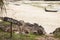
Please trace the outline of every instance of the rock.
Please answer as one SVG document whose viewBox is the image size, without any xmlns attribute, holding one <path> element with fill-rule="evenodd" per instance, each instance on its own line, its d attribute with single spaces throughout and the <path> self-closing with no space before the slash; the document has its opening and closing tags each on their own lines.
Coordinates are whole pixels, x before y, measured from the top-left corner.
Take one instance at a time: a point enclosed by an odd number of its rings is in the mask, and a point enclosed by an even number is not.
<svg viewBox="0 0 60 40">
<path fill-rule="evenodd" d="M 27 23 L 22 20 L 19 21 L 12 18 L 6 17 L 4 17 L 4 21 L 11 22 L 13 22 L 11 23 L 15 25 L 12 25 L 12 30 L 13 32 L 17 32 L 20 33 L 18 32 L 25 34 L 31 34 L 29 33 L 40 35 L 46 34 L 46 33 L 43 27 L 42 26 L 37 24 L 38 23 L 30 24 L 32 23 Z M 4 30 L 3 29 L 5 30 L 3 31 L 10 32 L 10 24 L 8 27 L 6 24 L 6 28 L 3 24 L 4 27 L 1 26 L 0 29 Z"/>
<path fill-rule="evenodd" d="M 21 22 L 15 19 L 7 17 L 4 17 L 3 20 L 4 21 L 12 23 L 20 26 L 21 24 L 22 26 Z"/>
<path fill-rule="evenodd" d="M 46 33 L 43 27 L 38 25 L 37 23 L 32 24 L 28 23 L 25 23 L 24 28 L 23 26 L 23 31 L 28 34 L 31 33 L 39 35 L 45 34 Z"/>
<path fill-rule="evenodd" d="M 54 37 L 55 37 L 60 40 L 60 27 L 59 28 L 55 28 L 57 29 L 53 32 Z"/>
<path fill-rule="evenodd" d="M 5 31 L 3 32 L 7 32 L 9 30 L 10 26 L 8 26 L 0 25 L 0 30 Z"/>
<path fill-rule="evenodd" d="M 57 29 L 52 33 L 55 34 L 60 33 L 60 27 L 59 28 L 55 28 Z"/>
</svg>

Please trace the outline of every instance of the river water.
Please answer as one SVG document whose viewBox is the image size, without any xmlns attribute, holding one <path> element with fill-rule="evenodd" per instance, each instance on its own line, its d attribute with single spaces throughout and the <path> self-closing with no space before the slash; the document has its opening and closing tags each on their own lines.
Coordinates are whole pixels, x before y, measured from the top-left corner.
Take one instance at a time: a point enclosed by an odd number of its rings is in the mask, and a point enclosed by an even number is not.
<svg viewBox="0 0 60 40">
<path fill-rule="evenodd" d="M 48 33 L 53 32 L 56 28 L 60 27 L 60 11 L 58 12 L 45 12 L 44 8 L 33 6 L 29 4 L 25 4 L 21 2 L 22 3 L 18 2 L 13 2 L 15 3 L 10 2 L 12 3 L 6 4 L 6 8 L 7 14 L 5 13 L 2 15 L 5 16 L 11 17 L 18 20 L 24 20 L 26 22 L 32 23 L 36 23 L 43 26 L 46 32 Z"/>
</svg>

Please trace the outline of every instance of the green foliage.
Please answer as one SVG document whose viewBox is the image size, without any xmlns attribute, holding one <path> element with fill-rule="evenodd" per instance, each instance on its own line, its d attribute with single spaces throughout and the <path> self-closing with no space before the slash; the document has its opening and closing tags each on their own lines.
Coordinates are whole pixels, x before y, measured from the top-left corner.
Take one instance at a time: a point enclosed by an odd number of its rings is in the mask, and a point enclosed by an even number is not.
<svg viewBox="0 0 60 40">
<path fill-rule="evenodd" d="M 54 37 L 59 38 L 60 38 L 60 27 L 58 28 L 53 32 L 54 36 Z"/>
<path fill-rule="evenodd" d="M 0 31 L 0 40 L 4 40 L 9 38 L 11 36 L 9 34 L 11 33 L 3 32 L 1 29 Z"/>
<path fill-rule="evenodd" d="M 60 31 L 59 33 L 55 33 L 54 36 L 56 38 L 60 38 Z"/>
<path fill-rule="evenodd" d="M 2 12 L 3 10 L 4 3 L 3 0 L 0 0 L 0 8 Z"/>
<path fill-rule="evenodd" d="M 13 33 L 12 35 L 13 35 L 11 39 L 10 37 L 10 33 L 6 32 L 0 31 L 0 40 L 36 40 L 34 39 L 38 36 L 37 35 L 29 34 L 28 35 L 22 34 L 17 34 Z"/>
<path fill-rule="evenodd" d="M 3 6 L 4 4 L 3 0 L 0 0 L 0 6 Z"/>
<path fill-rule="evenodd" d="M 3 14 L 2 16 L 4 10 L 6 14 L 7 13 L 5 5 L 4 0 L 0 0 L 0 10 L 1 8 L 0 13 L 0 17 L 3 17 Z"/>
<path fill-rule="evenodd" d="M 38 37 L 36 35 L 32 35 L 30 34 L 26 35 L 22 34 L 13 34 L 12 40 L 35 40 L 35 37 Z"/>
<path fill-rule="evenodd" d="M 0 24 L 1 25 L 5 26 L 10 25 L 10 23 L 5 21 L 1 21 Z"/>
<path fill-rule="evenodd" d="M 29 34 L 18 34 L 14 33 L 11 35 L 13 35 L 11 39 L 10 37 L 10 33 L 6 32 L 3 32 L 1 29 L 0 32 L 0 40 L 35 40 L 36 36 L 37 37 L 41 35 L 35 35 L 31 33 Z M 0 24 L 1 25 L 5 26 L 10 25 L 10 23 L 5 21 L 1 21 Z M 13 26 L 16 26 L 14 23 Z"/>
</svg>

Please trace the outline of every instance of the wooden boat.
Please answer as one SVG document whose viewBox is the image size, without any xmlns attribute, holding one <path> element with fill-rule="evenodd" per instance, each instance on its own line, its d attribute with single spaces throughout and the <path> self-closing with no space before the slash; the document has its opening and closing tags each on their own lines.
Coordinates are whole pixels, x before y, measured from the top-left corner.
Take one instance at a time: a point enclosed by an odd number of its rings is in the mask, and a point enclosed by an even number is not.
<svg viewBox="0 0 60 40">
<path fill-rule="evenodd" d="M 49 8 L 50 9 L 45 8 L 45 11 L 48 12 L 57 12 L 57 9 Z"/>
</svg>

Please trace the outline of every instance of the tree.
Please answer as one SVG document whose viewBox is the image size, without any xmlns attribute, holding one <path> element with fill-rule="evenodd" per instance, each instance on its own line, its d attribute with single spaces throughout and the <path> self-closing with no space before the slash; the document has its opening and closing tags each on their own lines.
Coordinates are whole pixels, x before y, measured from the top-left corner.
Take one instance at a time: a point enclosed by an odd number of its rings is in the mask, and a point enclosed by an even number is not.
<svg viewBox="0 0 60 40">
<path fill-rule="evenodd" d="M 0 10 L 2 13 L 4 4 L 3 0 L 0 0 Z"/>
<path fill-rule="evenodd" d="M 3 14 L 4 9 L 7 15 L 6 9 L 4 4 L 4 0 L 0 0 L 0 14 L 0 18 L 4 16 L 2 15 L 1 14 Z M 11 29 L 10 33 L 10 37 L 12 37 L 12 22 L 10 22 L 11 24 L 10 30 Z M 2 18 L 2 20 L 3 20 L 3 19 Z"/>
<path fill-rule="evenodd" d="M 5 4 L 4 6 L 4 0 L 0 0 L 0 17 L 3 17 L 2 13 L 3 15 L 3 12 L 4 10 L 7 15 Z"/>
</svg>

